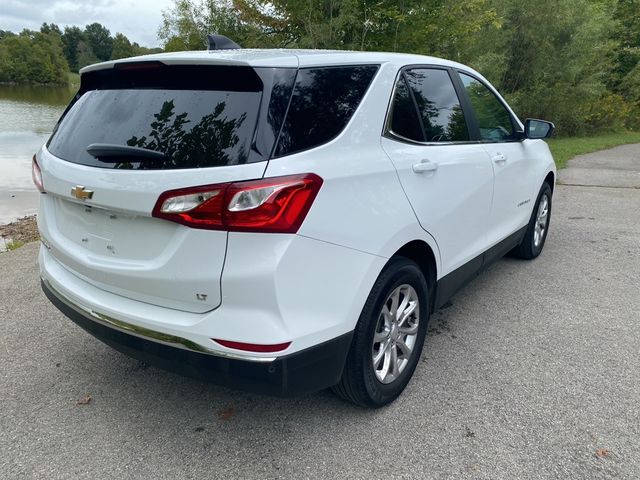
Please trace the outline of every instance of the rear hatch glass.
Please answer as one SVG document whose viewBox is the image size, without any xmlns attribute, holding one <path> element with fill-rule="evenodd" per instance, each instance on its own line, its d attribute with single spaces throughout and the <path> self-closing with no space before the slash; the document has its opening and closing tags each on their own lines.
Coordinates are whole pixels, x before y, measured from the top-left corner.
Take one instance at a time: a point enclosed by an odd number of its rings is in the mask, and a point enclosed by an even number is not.
<svg viewBox="0 0 640 480">
<path fill-rule="evenodd" d="M 152 62 L 143 64 L 120 64 L 118 68 L 89 72 L 82 76 L 81 91 L 56 128 L 47 146 L 51 153 L 64 160 L 88 166 L 123 169 L 172 169 L 226 166 L 266 160 L 269 156 L 284 115 L 295 75 L 295 69 L 255 69 L 247 67 L 209 66 L 168 66 Z M 132 147 L 159 152 L 164 156 L 133 157 L 124 149 L 120 157 L 112 152 L 107 156 L 93 156 L 86 148 L 96 144 Z"/>
</svg>

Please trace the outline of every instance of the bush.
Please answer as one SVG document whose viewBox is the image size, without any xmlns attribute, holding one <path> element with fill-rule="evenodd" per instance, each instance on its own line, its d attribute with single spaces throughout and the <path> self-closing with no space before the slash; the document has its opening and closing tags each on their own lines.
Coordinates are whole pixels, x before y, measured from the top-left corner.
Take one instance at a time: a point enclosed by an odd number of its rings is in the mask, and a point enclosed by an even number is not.
<svg viewBox="0 0 640 480">
<path fill-rule="evenodd" d="M 586 109 L 585 124 L 586 133 L 592 133 L 606 131 L 620 131 L 624 129 L 628 121 L 632 111 L 631 105 L 620 95 L 611 93 L 606 93 L 596 101 L 591 103 Z"/>
<path fill-rule="evenodd" d="M 68 66 L 62 51 L 62 45 L 60 39 L 56 35 L 24 30 L 19 36 L 7 36 L 0 41 L 0 82 L 46 84 L 67 84 L 68 80 L 67 74 Z"/>
</svg>

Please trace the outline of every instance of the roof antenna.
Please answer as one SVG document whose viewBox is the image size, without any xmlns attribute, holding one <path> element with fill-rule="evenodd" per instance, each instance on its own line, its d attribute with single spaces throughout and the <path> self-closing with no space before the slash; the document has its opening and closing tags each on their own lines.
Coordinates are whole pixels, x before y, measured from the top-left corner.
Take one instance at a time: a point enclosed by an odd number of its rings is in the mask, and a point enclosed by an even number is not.
<svg viewBox="0 0 640 480">
<path fill-rule="evenodd" d="M 242 48 L 230 39 L 225 36 L 217 34 L 210 34 L 207 36 L 208 42 L 208 50 L 238 49 Z"/>
</svg>

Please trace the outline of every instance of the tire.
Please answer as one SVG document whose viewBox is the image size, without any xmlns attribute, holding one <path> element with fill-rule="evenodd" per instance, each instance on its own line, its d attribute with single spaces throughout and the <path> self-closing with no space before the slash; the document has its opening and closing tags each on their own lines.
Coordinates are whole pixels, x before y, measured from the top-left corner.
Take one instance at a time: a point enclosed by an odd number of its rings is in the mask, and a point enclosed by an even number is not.
<svg viewBox="0 0 640 480">
<path fill-rule="evenodd" d="M 427 283 L 422 272 L 416 263 L 403 257 L 393 257 L 385 267 L 375 283 L 359 318 L 340 382 L 332 390 L 343 399 L 364 407 L 374 408 L 386 405 L 396 399 L 408 384 L 419 361 L 425 339 L 429 317 L 429 295 Z M 398 314 L 392 315 L 393 311 L 405 314 L 398 320 Z"/>
<path fill-rule="evenodd" d="M 530 260 L 536 258 L 541 252 L 544 246 L 548 232 L 551 218 L 552 196 L 551 186 L 545 182 L 542 186 L 539 193 L 525 234 L 520 244 L 510 252 L 512 255 L 518 258 Z M 546 213 L 543 212 L 545 203 L 546 203 Z M 542 218 L 544 222 L 544 226 L 542 226 Z M 544 220 L 542 216 L 544 213 Z"/>
</svg>

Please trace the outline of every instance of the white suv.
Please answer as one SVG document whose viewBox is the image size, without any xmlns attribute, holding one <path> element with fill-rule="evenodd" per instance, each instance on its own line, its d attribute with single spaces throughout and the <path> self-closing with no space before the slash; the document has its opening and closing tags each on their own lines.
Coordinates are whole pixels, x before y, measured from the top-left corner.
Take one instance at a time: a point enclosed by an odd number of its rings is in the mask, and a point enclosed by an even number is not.
<svg viewBox="0 0 640 480">
<path fill-rule="evenodd" d="M 478 73 L 464 65 L 429 57 L 405 54 L 291 50 L 227 50 L 162 54 L 93 65 L 82 70 L 80 91 L 64 113 L 49 141 L 33 158 L 34 181 L 42 193 L 38 221 L 42 242 L 39 258 L 43 289 L 51 301 L 77 324 L 112 347 L 148 363 L 229 386 L 278 395 L 295 395 L 332 387 L 340 396 L 364 406 L 381 406 L 394 400 L 409 382 L 423 349 L 429 315 L 489 263 L 509 252 L 530 260 L 542 251 L 548 229 L 555 176 L 554 162 L 544 139 L 552 133 L 553 124 L 533 119 L 522 124 L 493 87 Z"/>
</svg>

